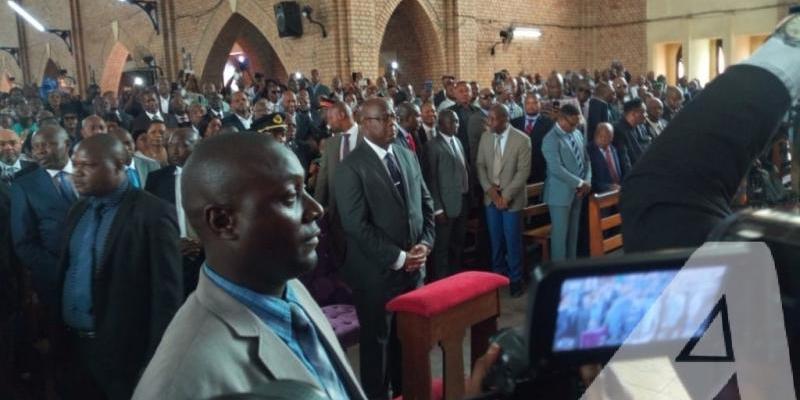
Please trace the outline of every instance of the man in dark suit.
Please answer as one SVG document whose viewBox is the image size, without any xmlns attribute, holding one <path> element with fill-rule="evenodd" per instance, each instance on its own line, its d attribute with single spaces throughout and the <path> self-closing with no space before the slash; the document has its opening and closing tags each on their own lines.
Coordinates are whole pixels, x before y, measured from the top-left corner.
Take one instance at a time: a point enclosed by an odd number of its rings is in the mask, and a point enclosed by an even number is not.
<svg viewBox="0 0 800 400">
<path fill-rule="evenodd" d="M 769 143 L 798 92 L 798 49 L 778 35 L 770 38 L 752 57 L 741 64 L 732 66 L 706 86 L 702 94 L 684 107 L 675 117 L 626 179 L 621 201 L 625 252 L 644 251 L 676 247 L 692 247 L 702 245 L 711 231 L 731 213 L 730 203 L 742 180 L 755 159 Z"/>
<path fill-rule="evenodd" d="M 141 94 L 143 104 L 144 112 L 140 113 L 133 121 L 131 124 L 133 133 L 135 134 L 142 131 L 147 131 L 151 121 L 156 120 L 164 122 L 167 128 L 176 128 L 179 124 L 173 115 L 162 113 L 160 109 L 159 101 L 155 92 L 151 90 L 147 90 Z"/>
<path fill-rule="evenodd" d="M 186 296 L 194 290 L 197 284 L 200 267 L 203 261 L 201 244 L 196 233 L 187 222 L 187 219 L 180 200 L 181 187 L 180 180 L 185 162 L 192 153 L 195 146 L 199 140 L 199 136 L 192 128 L 179 128 L 170 135 L 167 145 L 167 149 L 169 166 L 152 172 L 148 177 L 145 190 L 174 206 L 175 214 L 178 223 L 180 239 L 180 248 L 183 259 L 183 284 Z"/>
<path fill-rule="evenodd" d="M 21 171 L 29 168 L 35 166 L 36 163 L 20 159 L 22 144 L 18 135 L 13 131 L 6 129 L 0 129 L 0 184 L 10 185 L 13 180 L 15 175 Z"/>
<path fill-rule="evenodd" d="M 344 102 L 338 101 L 327 110 L 327 122 L 334 135 L 327 140 L 320 164 L 320 168 L 315 185 L 314 197 L 326 210 L 325 216 L 328 220 L 332 248 L 338 263 L 342 263 L 344 259 L 346 242 L 337 207 L 334 186 L 336 170 L 339 165 L 356 147 L 362 141 L 358 126 L 353 119 L 352 111 Z"/>
<path fill-rule="evenodd" d="M 457 133 L 457 137 L 465 149 L 467 154 L 471 154 L 470 142 L 468 132 L 469 120 L 474 113 L 480 112 L 479 108 L 472 105 L 472 97 L 471 88 L 468 82 L 464 81 L 459 81 L 456 85 L 454 91 L 456 104 L 448 108 L 456 113 L 459 119 L 459 129 Z M 474 169 L 475 166 L 470 167 Z"/>
<path fill-rule="evenodd" d="M 437 120 L 437 112 L 432 102 L 426 102 L 420 106 L 421 117 L 419 126 L 416 133 L 416 136 L 419 140 L 419 144 L 424 148 L 427 142 L 431 141 L 437 134 L 436 130 Z"/>
<path fill-rule="evenodd" d="M 84 140 L 78 146 L 73 156 L 75 188 L 83 197 L 70 211 L 65 224 L 66 233 L 58 269 L 58 309 L 65 329 L 63 348 L 64 353 L 64 379 L 61 384 L 65 398 L 96 399 L 130 399 L 140 374 L 154 352 L 164 331 L 183 299 L 177 224 L 168 204 L 157 198 L 130 185 L 125 174 L 125 150 L 121 142 L 111 135 L 99 135 Z"/>
<path fill-rule="evenodd" d="M 321 133 L 311 120 L 310 115 L 298 111 L 298 103 L 297 96 L 294 92 L 288 91 L 283 94 L 282 101 L 283 112 L 287 120 L 292 119 L 295 125 L 295 141 L 302 143 L 308 152 L 309 159 L 313 159 L 318 155 L 319 149 L 319 141 L 321 137 Z M 308 168 L 308 165 L 304 165 L 304 168 Z"/>
<path fill-rule="evenodd" d="M 614 90 L 606 83 L 604 82 L 597 85 L 593 97 L 589 100 L 589 104 L 587 126 L 587 141 L 591 143 L 593 140 L 593 136 L 596 131 L 597 127 L 600 123 L 615 123 L 611 119 L 611 112 L 610 108 L 616 96 Z"/>
<path fill-rule="evenodd" d="M 684 103 L 684 96 L 682 92 L 678 87 L 674 86 L 669 86 L 666 88 L 665 101 L 665 105 L 662 117 L 669 123 L 674 117 L 681 109 Z"/>
<path fill-rule="evenodd" d="M 522 117 L 511 120 L 511 125 L 515 128 L 525 133 L 530 137 L 532 150 L 531 171 L 528 179 L 528 183 L 543 182 L 546 176 L 546 165 L 541 148 L 544 137 L 552 128 L 554 123 L 550 118 L 540 114 L 540 97 L 538 93 L 531 92 L 526 95 L 524 105 L 525 115 Z"/>
<path fill-rule="evenodd" d="M 222 126 L 233 126 L 237 128 L 239 132 L 244 132 L 250 130 L 253 121 L 252 116 L 250 102 L 244 91 L 234 92 L 231 98 L 231 107 L 233 113 L 222 119 Z"/>
<path fill-rule="evenodd" d="M 311 69 L 311 83 L 308 88 L 310 99 L 311 108 L 312 112 L 320 108 L 320 97 L 328 97 L 331 93 L 331 89 L 327 86 L 321 83 L 319 71 L 316 69 Z"/>
<path fill-rule="evenodd" d="M 433 99 L 434 105 L 438 108 L 440 104 L 450 97 L 453 87 L 455 83 L 455 77 L 450 75 L 444 75 L 441 77 L 442 89 L 434 95 Z"/>
<path fill-rule="evenodd" d="M 436 225 L 436 237 L 432 254 L 434 279 L 441 279 L 458 272 L 462 267 L 463 246 L 465 238 L 466 221 L 469 210 L 469 192 L 468 155 L 458 139 L 454 136 L 458 130 L 458 118 L 454 111 L 445 110 L 438 116 L 439 134 L 426 145 L 424 151 L 424 176 L 433 200 Z"/>
<path fill-rule="evenodd" d="M 413 153 L 394 143 L 395 134 L 394 112 L 383 99 L 369 99 L 363 105 L 361 111 L 361 127 L 364 140 L 337 168 L 334 189 L 337 205 L 347 239 L 347 254 L 342 273 L 345 279 L 353 289 L 360 325 L 360 363 L 362 387 L 369 398 L 388 398 L 388 383 L 392 385 L 394 395 L 400 394 L 401 386 L 400 354 L 392 314 L 385 312 L 385 305 L 391 298 L 420 286 L 423 278 L 423 267 L 434 241 L 433 203 L 423 179 L 419 165 Z"/>
<path fill-rule="evenodd" d="M 69 137 L 64 129 L 59 126 L 47 126 L 40 129 L 32 139 L 33 155 L 40 167 L 18 175 L 11 187 L 11 227 L 15 251 L 25 266 L 30 269 L 33 287 L 43 302 L 52 305 L 55 299 L 57 276 L 57 262 L 62 243 L 64 223 L 68 210 L 78 198 L 71 181 L 73 168 L 69 158 Z"/>
<path fill-rule="evenodd" d="M 132 127 L 133 116 L 119 109 L 119 102 L 115 93 L 111 91 L 105 91 L 102 95 L 95 98 L 94 103 L 94 113 L 99 116 L 103 117 L 108 122 L 109 118 L 114 117 L 118 120 L 119 126 L 129 131 Z"/>
<path fill-rule="evenodd" d="M 396 144 L 405 148 L 417 156 L 418 160 L 422 153 L 422 148 L 416 135 L 419 124 L 420 110 L 416 105 L 408 102 L 404 102 L 397 105 L 397 122 L 396 126 L 398 131 L 395 140 Z"/>
<path fill-rule="evenodd" d="M 633 167 L 642 156 L 648 148 L 653 139 L 645 126 L 646 114 L 645 107 L 641 99 L 634 99 L 624 103 L 623 114 L 623 118 L 614 125 L 614 139 L 613 143 L 619 154 L 621 164 L 624 171 L 631 171 Z"/>
<path fill-rule="evenodd" d="M 608 123 L 602 123 L 598 125 L 597 130 L 594 135 L 594 142 L 588 145 L 588 151 L 591 162 L 592 178 L 592 190 L 596 192 L 603 192 L 618 189 L 624 176 L 624 172 L 621 168 L 621 165 L 616 148 L 612 144 L 614 133 L 612 125 Z"/>
</svg>

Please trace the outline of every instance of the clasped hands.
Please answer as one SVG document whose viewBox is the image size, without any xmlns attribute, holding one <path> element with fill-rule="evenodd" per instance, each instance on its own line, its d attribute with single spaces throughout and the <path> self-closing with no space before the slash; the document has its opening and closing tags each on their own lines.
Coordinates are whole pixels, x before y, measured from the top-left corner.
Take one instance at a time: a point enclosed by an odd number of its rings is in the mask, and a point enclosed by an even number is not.
<svg viewBox="0 0 800 400">
<path fill-rule="evenodd" d="M 492 202 L 498 210 L 504 210 L 508 209 L 508 203 L 506 199 L 502 197 L 500 189 L 498 185 L 492 185 L 487 192 Z"/>
<path fill-rule="evenodd" d="M 406 252 L 406 256 L 405 261 L 403 267 L 404 271 L 409 272 L 413 272 L 419 269 L 425 265 L 428 255 L 431 249 L 425 244 L 419 243 Z"/>
</svg>

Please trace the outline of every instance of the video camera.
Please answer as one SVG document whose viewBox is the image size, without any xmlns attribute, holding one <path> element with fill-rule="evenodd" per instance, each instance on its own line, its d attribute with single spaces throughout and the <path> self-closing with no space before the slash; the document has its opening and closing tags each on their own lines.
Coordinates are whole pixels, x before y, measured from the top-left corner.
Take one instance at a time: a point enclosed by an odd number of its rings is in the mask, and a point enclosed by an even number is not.
<svg viewBox="0 0 800 400">
<path fill-rule="evenodd" d="M 727 243 L 720 254 L 694 249 L 684 249 L 579 260 L 542 266 L 535 269 L 530 287 L 526 326 L 500 332 L 493 340 L 503 349 L 503 353 L 484 381 L 485 399 L 579 399 L 594 377 L 580 376 L 587 366 L 605 366 L 610 360 L 637 363 L 651 369 L 658 359 L 663 362 L 704 361 L 733 362 L 734 356 L 730 330 L 739 328 L 728 323 L 728 305 L 737 293 L 725 293 L 733 287 L 745 288 L 747 297 L 766 286 L 757 283 L 772 266 L 754 272 L 759 279 L 745 283 L 735 263 L 753 256 L 750 246 Z M 800 322 L 795 320 L 800 304 L 800 269 L 794 267 L 800 254 L 800 215 L 765 209 L 736 214 L 718 226 L 709 238 L 709 242 L 764 242 L 771 253 L 780 293 L 780 308 L 783 312 L 783 321 L 770 320 L 761 307 L 748 313 L 748 319 L 781 331 L 788 343 L 788 357 L 794 365 L 800 365 Z M 711 330 L 725 339 L 719 355 L 696 355 Z M 696 398 L 691 390 L 691 374 L 676 372 L 675 378 Z M 737 390 L 735 375 L 722 390 L 732 387 Z M 751 341 L 763 346 L 763 338 L 756 336 Z M 739 340 L 738 345 L 749 344 L 750 340 Z M 709 397 L 726 398 L 713 392 Z M 794 383 L 800 381 L 792 370 Z"/>
</svg>

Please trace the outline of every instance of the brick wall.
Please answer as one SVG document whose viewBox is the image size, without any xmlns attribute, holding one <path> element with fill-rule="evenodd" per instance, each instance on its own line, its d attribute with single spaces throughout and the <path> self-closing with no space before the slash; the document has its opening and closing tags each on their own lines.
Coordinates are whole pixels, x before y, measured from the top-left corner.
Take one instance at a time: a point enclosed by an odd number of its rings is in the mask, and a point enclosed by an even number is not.
<svg viewBox="0 0 800 400">
<path fill-rule="evenodd" d="M 301 2 L 314 7 L 314 17 L 326 25 L 329 37 L 322 38 L 320 28 L 305 21 L 303 38 L 278 38 L 273 7 L 279 0 L 173 0 L 160 6 L 162 34 L 157 36 L 144 12 L 129 4 L 104 0 L 80 0 L 87 76 L 90 69 L 105 89 L 115 89 L 121 67 L 129 55 L 141 67 L 143 55 L 152 55 L 169 75 L 181 68 L 181 48 L 193 56 L 195 73 L 210 80 L 221 81 L 221 73 L 227 53 L 236 41 L 253 57 L 252 65 L 280 77 L 295 71 L 307 73 L 314 67 L 319 68 L 326 82 L 336 75 L 347 76 L 355 70 L 374 77 L 384 69 L 381 54 L 396 57 L 401 66 L 402 77 L 420 86 L 426 78 L 437 79 L 445 71 L 487 84 L 496 70 L 506 68 L 515 73 L 521 71 L 546 73 L 554 69 L 605 68 L 611 59 L 621 59 L 632 71 L 641 72 L 646 64 L 645 33 L 644 24 L 602 28 L 594 26 L 644 19 L 645 0 L 313 0 Z M 75 62 L 58 38 L 27 29 L 31 76 L 38 82 L 49 58 L 70 71 L 75 71 Z M 68 0 L 27 0 L 25 6 L 50 26 L 70 27 Z M 541 27 L 543 37 L 533 41 L 516 40 L 498 47 L 494 57 L 489 52 L 501 30 L 512 25 Z M 0 35 L 14 35 L 6 29 Z M 165 9 L 170 17 L 163 21 Z"/>
</svg>

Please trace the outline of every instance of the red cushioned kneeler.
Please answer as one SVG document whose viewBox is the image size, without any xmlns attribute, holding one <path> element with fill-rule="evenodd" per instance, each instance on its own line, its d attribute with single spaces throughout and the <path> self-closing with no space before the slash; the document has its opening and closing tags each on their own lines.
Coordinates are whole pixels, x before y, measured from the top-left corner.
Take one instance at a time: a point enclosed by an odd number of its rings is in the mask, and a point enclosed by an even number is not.
<svg viewBox="0 0 800 400">
<path fill-rule="evenodd" d="M 497 330 L 496 320 L 500 312 L 499 289 L 509 283 L 507 277 L 485 272 L 464 272 L 433 283 L 395 298 L 387 304 L 387 309 L 397 313 L 398 335 L 402 345 L 403 357 L 403 388 L 404 400 L 432 400 L 432 384 L 429 354 L 433 346 L 440 345 L 443 353 L 444 369 L 443 397 L 447 399 L 462 399 L 464 392 L 464 378 L 462 344 L 467 328 L 471 328 L 471 353 L 472 363 L 487 350 L 489 337 Z"/>
</svg>

